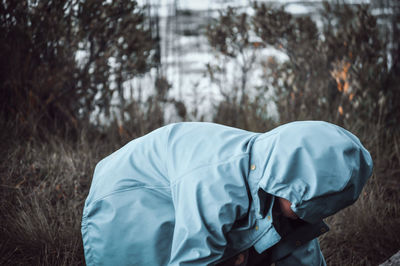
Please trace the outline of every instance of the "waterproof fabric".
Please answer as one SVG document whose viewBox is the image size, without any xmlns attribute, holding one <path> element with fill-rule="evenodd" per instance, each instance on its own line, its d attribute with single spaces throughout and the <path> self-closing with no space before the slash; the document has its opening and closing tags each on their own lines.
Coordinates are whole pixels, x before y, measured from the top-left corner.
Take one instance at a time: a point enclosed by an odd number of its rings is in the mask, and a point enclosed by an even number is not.
<svg viewBox="0 0 400 266">
<path fill-rule="evenodd" d="M 292 209 L 304 222 L 315 223 L 353 203 L 358 197 L 372 170 L 372 161 L 368 152 L 354 135 L 340 127 L 322 121 L 304 121 L 286 124 L 266 133 L 256 133 L 211 123 L 186 122 L 168 125 L 132 141 L 98 163 L 84 209 L 82 221 L 82 233 L 86 263 L 90 265 L 213 265 L 252 247 L 259 253 L 271 250 L 278 245 L 282 238 L 277 230 L 272 207 L 277 196 L 292 201 Z M 316 239 L 289 251 L 290 255 L 279 260 L 279 265 L 325 265 Z"/>
</svg>

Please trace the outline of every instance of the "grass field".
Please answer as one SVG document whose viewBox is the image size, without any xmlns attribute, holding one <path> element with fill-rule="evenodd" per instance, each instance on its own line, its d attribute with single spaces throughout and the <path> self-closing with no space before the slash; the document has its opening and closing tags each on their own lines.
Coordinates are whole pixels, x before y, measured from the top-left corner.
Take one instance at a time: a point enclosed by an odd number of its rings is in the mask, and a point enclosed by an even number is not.
<svg viewBox="0 0 400 266">
<path fill-rule="evenodd" d="M 80 222 L 83 204 L 89 188 L 94 167 L 99 160 L 128 141 L 130 139 L 119 136 L 117 130 L 104 133 L 97 133 L 83 130 L 75 136 L 60 137 L 52 134 L 27 134 L 11 125 L 3 123 L 1 132 L 0 199 L 0 265 L 83 265 L 84 261 L 80 230 Z M 373 128 L 368 132 L 355 132 L 363 141 L 366 147 L 370 150 L 374 160 L 374 173 L 356 204 L 327 219 L 332 229 L 321 238 L 321 245 L 328 265 L 376 265 L 400 249 L 400 136 L 381 136 L 378 130 Z"/>
</svg>

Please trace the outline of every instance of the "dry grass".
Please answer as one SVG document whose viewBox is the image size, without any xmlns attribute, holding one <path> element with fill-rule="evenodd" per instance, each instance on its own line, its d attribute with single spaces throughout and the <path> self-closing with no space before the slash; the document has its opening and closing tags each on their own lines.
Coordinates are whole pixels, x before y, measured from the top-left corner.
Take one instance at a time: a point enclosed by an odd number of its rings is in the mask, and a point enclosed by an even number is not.
<svg viewBox="0 0 400 266">
<path fill-rule="evenodd" d="M 365 191 L 358 201 L 354 205 L 327 219 L 327 223 L 331 225 L 331 231 L 321 238 L 321 245 L 325 256 L 330 265 L 377 265 L 396 252 L 400 247 L 400 214 L 399 204 L 400 196 L 394 194 L 394 187 L 384 189 L 382 185 L 375 174 L 367 185 Z M 393 193 L 392 198 L 387 196 Z"/>
<path fill-rule="evenodd" d="M 74 141 L 51 135 L 43 136 L 17 137 L 23 135 L 10 125 L 1 125 L 6 129 L 1 132 L 2 145 L 0 153 L 2 157 L 0 168 L 0 265 L 83 265 L 84 261 L 80 230 L 80 223 L 82 207 L 89 188 L 93 169 L 97 161 L 128 140 L 117 138 L 115 132 L 107 135 L 96 135 L 83 130 Z M 365 134 L 365 138 L 370 140 L 366 144 L 373 154 L 375 165 L 374 175 L 356 204 L 327 220 L 331 227 L 331 231 L 321 238 L 322 248 L 329 265 L 376 265 L 400 248 L 400 197 L 399 192 L 400 159 L 394 147 L 395 142 L 400 143 L 400 138 L 387 138 L 386 143 L 377 143 L 378 139 Z"/>
<path fill-rule="evenodd" d="M 9 128 L 9 132 L 3 131 L 2 141 L 3 145 L 0 178 L 0 215 L 1 219 L 0 236 L 0 265 L 77 265 L 84 264 L 83 251 L 80 233 L 80 222 L 83 204 L 89 188 L 93 169 L 96 162 L 115 148 L 108 141 L 102 142 L 100 137 L 89 140 L 86 132 L 81 132 L 81 138 L 73 142 L 54 136 L 33 136 L 23 139 L 12 137 L 20 135 L 15 129 Z"/>
</svg>

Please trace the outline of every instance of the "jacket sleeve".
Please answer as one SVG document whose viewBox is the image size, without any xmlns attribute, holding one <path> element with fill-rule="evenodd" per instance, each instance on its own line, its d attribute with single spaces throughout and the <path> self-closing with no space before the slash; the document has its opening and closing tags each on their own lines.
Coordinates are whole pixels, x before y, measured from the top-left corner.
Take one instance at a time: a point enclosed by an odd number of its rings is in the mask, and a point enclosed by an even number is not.
<svg viewBox="0 0 400 266">
<path fill-rule="evenodd" d="M 302 266 L 300 265 L 309 266 L 326 266 L 326 263 L 319 246 L 318 239 L 314 239 L 296 248 L 291 254 L 280 260 L 275 262 L 275 266 L 288 266 L 297 265 Z"/>
<path fill-rule="evenodd" d="M 175 224 L 171 250 L 170 265 L 212 265 L 222 258 L 227 242 L 225 234 L 231 229 L 236 217 L 246 214 L 249 204 L 246 190 L 242 184 L 238 184 L 232 183 L 227 185 L 224 181 L 236 178 L 229 178 L 233 168 L 228 165 L 218 165 L 211 167 L 206 167 L 198 169 L 187 175 L 171 185 L 171 189 L 175 211 Z"/>
</svg>

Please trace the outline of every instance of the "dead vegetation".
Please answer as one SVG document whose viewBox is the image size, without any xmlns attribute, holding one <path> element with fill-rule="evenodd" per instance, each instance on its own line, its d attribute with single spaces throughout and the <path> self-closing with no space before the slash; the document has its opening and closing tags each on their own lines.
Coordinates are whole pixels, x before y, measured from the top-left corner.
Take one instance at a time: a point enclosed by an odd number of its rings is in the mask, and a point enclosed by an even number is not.
<svg viewBox="0 0 400 266">
<path fill-rule="evenodd" d="M 339 8 L 327 5 L 321 34 L 312 19 L 292 16 L 282 10 L 257 5 L 253 17 L 239 14 L 231 8 L 210 26 L 207 34 L 219 57 L 242 62 L 240 58 L 260 47 L 272 46 L 289 54 L 289 60 L 281 64 L 273 58 L 260 58 L 260 63 L 252 55 L 242 67 L 239 84 L 227 84 L 220 82 L 226 74 L 221 65 L 209 65 L 207 71 L 211 82 L 223 84 L 224 99 L 213 108 L 213 121 L 254 131 L 266 131 L 280 124 L 295 120 L 315 119 L 328 121 L 342 126 L 356 134 L 371 153 L 374 161 L 374 172 L 358 202 L 327 220 L 332 230 L 321 238 L 322 249 L 329 265 L 378 265 L 400 248 L 400 107 L 398 34 L 386 40 L 377 27 L 377 20 L 365 5 Z M 98 126 L 88 123 L 88 117 L 97 105 L 108 111 L 110 96 L 105 89 L 103 98 L 98 102 L 90 101 L 94 91 L 83 97 L 88 105 L 76 98 L 85 89 L 74 91 L 75 85 L 86 80 L 89 88 L 102 84 L 108 86 L 108 70 L 89 76 L 89 69 L 75 69 L 75 65 L 68 70 L 82 73 L 74 79 L 62 78 L 63 83 L 54 87 L 33 70 L 34 79 L 18 72 L 0 73 L 0 86 L 4 88 L 0 118 L 0 265 L 84 265 L 84 260 L 80 229 L 82 207 L 89 188 L 94 167 L 98 161 L 133 138 L 140 136 L 164 124 L 164 111 L 167 103 L 174 104 L 182 120 L 189 120 L 185 104 L 168 97 L 170 85 L 165 77 L 160 77 L 155 81 L 156 93 L 147 99 L 132 99 L 120 105 L 123 121 L 109 115 L 109 126 Z M 14 4 L 16 8 L 1 9 L 0 19 L 9 19 L 8 14 L 24 17 L 24 13 L 12 13 L 19 8 L 26 10 L 25 2 L 5 1 Z M 247 74 L 256 69 L 262 69 L 263 87 L 251 88 Z M 56 61 L 39 55 L 45 50 L 33 42 L 31 53 L 37 53 L 38 64 L 44 66 Z M 152 42 L 142 47 L 132 46 L 131 57 L 140 56 L 144 48 L 150 50 Z M 269 102 L 274 102 L 279 117 L 274 121 L 267 112 Z M 3 62 L 18 62 L 8 50 L 1 49 L 0 58 L 9 58 Z M 65 89 L 75 97 L 69 98 L 52 98 L 52 93 L 62 93 Z M 46 68 L 47 76 L 62 75 L 60 68 Z M 70 64 L 69 56 L 77 47 L 73 41 L 65 57 Z M 2 33 L 13 30 L 12 24 L 2 23 Z M 257 42 L 250 42 L 248 30 L 260 37 Z M 99 54 L 99 69 L 108 60 Z M 42 82 L 32 87 L 26 86 L 37 78 Z M 112 41 L 102 48 L 113 50 L 115 45 Z M 276 89 L 273 98 L 267 93 L 269 89 Z M 112 5 L 110 11 L 121 11 L 118 6 Z M 97 42 L 87 36 L 80 36 L 83 40 Z M 20 48 L 21 58 L 26 58 L 25 50 Z M 96 31 L 97 37 L 103 41 L 101 31 Z M 85 108 L 83 117 L 79 115 L 80 108 Z M 142 24 L 142 16 L 138 16 L 136 22 Z M 26 69 L 35 68 L 36 64 L 31 63 Z M 391 53 L 391 65 L 386 61 Z M 12 69 L 4 63 L 3 69 Z M 149 58 L 146 52 L 142 61 Z M 143 65 L 139 72 L 148 69 Z M 247 93 L 254 88 L 256 93 Z M 118 81 L 123 84 L 124 76 Z M 129 61 L 123 67 L 129 68 Z"/>
</svg>

